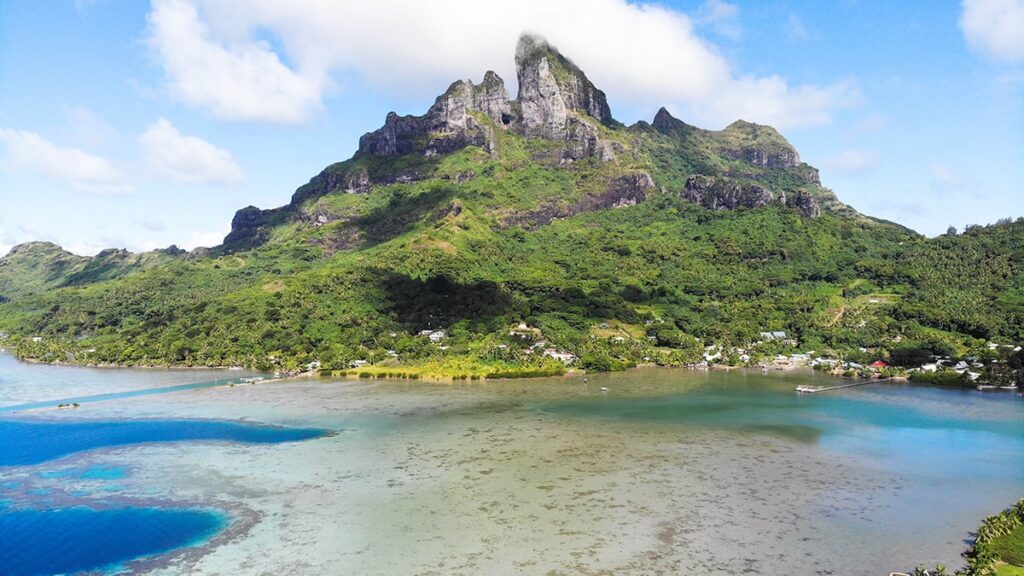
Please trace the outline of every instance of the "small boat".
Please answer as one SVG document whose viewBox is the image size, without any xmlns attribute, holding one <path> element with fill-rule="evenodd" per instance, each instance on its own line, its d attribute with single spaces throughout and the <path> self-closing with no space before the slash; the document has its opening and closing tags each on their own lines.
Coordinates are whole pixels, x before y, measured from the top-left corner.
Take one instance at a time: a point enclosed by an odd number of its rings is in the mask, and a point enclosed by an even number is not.
<svg viewBox="0 0 1024 576">
<path fill-rule="evenodd" d="M 600 390 L 602 392 L 608 392 L 609 390 L 609 388 L 605 387 L 601 387 Z"/>
<path fill-rule="evenodd" d="M 979 385 L 976 387 L 978 391 L 985 391 L 998 390 L 1000 386 L 990 385 Z"/>
</svg>

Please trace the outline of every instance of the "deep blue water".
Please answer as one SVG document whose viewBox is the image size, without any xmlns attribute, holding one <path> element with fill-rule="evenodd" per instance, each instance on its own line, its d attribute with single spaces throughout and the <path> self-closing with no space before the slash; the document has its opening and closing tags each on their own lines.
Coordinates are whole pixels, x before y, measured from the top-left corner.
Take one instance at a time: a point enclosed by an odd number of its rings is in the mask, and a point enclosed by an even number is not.
<svg viewBox="0 0 1024 576">
<path fill-rule="evenodd" d="M 146 443 L 192 441 L 223 441 L 265 444 L 306 440 L 324 435 L 325 431 L 319 429 L 274 427 L 226 421 L 200 420 L 49 421 L 0 419 L 0 466 L 14 466 L 33 465 L 84 451 L 102 448 Z"/>
<path fill-rule="evenodd" d="M 0 508 L 0 573 L 4 576 L 29 576 L 71 573 L 87 570 L 107 572 L 115 571 L 122 562 L 201 543 L 214 535 L 227 525 L 228 519 L 222 512 L 193 509 L 129 508 L 99 510 L 85 507 L 50 510 L 25 510 Z"/>
</svg>

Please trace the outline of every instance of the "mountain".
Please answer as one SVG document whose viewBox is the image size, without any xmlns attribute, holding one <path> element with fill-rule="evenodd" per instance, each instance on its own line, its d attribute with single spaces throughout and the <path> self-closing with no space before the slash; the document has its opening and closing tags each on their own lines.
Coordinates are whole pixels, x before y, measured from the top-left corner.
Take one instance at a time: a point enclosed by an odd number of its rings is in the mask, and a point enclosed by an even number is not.
<svg viewBox="0 0 1024 576">
<path fill-rule="evenodd" d="M 605 96 L 575 64 L 542 39 L 524 34 L 516 49 L 518 93 L 513 100 L 498 74 L 454 82 L 421 117 L 388 114 L 382 127 L 363 136 L 353 158 L 329 166 L 296 191 L 288 204 L 271 210 L 250 206 L 237 211 L 222 246 L 185 253 L 173 248 L 135 256 L 118 250 L 83 259 L 46 244 L 21 245 L 0 261 L 0 329 L 21 356 L 49 360 L 135 364 L 237 365 L 292 368 L 316 361 L 326 368 L 344 368 L 361 359 L 373 365 L 360 370 L 420 375 L 525 375 L 560 372 L 570 353 L 577 367 L 610 369 L 641 362 L 677 364 L 698 360 L 706 344 L 772 355 L 782 344 L 758 341 L 763 331 L 785 331 L 801 348 L 880 355 L 911 342 L 937 351 L 977 349 L 988 339 L 1021 339 L 1024 322 L 1024 222 L 1011 222 L 929 240 L 906 228 L 861 214 L 840 201 L 784 137 L 771 127 L 738 120 L 721 131 L 700 130 L 660 109 L 652 121 L 626 126 L 614 119 Z"/>
</svg>

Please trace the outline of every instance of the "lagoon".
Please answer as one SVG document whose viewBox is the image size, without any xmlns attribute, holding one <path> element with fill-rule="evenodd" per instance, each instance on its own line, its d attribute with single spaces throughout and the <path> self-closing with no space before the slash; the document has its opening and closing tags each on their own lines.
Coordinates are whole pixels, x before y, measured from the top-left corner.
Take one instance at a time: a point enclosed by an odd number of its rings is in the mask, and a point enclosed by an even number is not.
<svg viewBox="0 0 1024 576">
<path fill-rule="evenodd" d="M 204 388 L 85 404 L 73 411 L 46 411 L 17 416 L 18 422 L 83 425 L 143 420 L 219 422 L 338 432 L 308 440 L 265 444 L 187 439 L 74 452 L 34 464 L 0 468 L 7 509 L 62 509 L 75 506 L 220 510 L 226 515 L 226 528 L 182 553 L 158 555 L 138 569 L 150 574 L 414 574 L 501 574 L 808 573 L 883 574 L 931 560 L 958 566 L 966 537 L 982 518 L 1017 500 L 1024 488 L 1024 402 L 1017 396 L 886 383 L 809 396 L 792 392 L 797 384 L 822 384 L 827 377 L 808 372 L 772 373 L 642 369 L 612 375 L 456 384 L 311 378 L 231 388 Z M 36 366 L 16 364 L 17 369 L 31 372 Z"/>
</svg>

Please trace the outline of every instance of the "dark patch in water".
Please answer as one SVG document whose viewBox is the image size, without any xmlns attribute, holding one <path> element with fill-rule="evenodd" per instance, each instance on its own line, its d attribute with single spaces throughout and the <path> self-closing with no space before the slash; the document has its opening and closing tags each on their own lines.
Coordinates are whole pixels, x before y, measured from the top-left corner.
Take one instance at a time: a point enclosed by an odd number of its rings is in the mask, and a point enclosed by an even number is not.
<svg viewBox="0 0 1024 576">
<path fill-rule="evenodd" d="M 224 441 L 263 444 L 299 441 L 320 437 L 326 434 L 324 430 L 304 428 L 286 428 L 226 421 L 202 420 L 137 420 L 115 421 L 76 421 L 68 422 L 44 421 L 0 420 L 0 466 L 32 465 L 64 457 L 79 452 L 103 448 L 160 442 L 201 441 Z"/>
<path fill-rule="evenodd" d="M 6 576 L 27 576 L 95 571 L 103 572 L 114 571 L 125 562 L 199 544 L 221 531 L 228 523 L 226 516 L 221 512 L 193 509 L 127 508 L 99 510 L 85 507 L 53 510 L 24 510 L 0 509 L 0 532 L 3 536 L 0 548 L 0 571 Z"/>
</svg>

